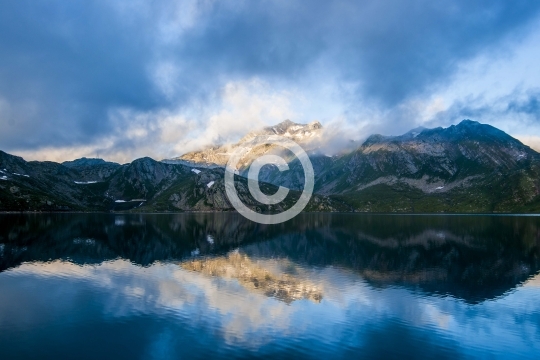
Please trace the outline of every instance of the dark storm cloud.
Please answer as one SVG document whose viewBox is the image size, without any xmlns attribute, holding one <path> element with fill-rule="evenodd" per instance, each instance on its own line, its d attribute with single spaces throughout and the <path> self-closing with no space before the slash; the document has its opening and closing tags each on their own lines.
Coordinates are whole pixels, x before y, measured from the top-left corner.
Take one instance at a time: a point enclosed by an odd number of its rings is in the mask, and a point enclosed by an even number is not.
<svg viewBox="0 0 540 360">
<path fill-rule="evenodd" d="M 2 1 L 0 7 L 0 96 L 10 104 L 9 121 L 0 138 L 4 146 L 29 146 L 58 142 L 62 144 L 90 140 L 111 130 L 107 118 L 108 109 L 113 106 L 130 106 L 142 109 L 158 106 L 162 102 L 152 92 L 152 88 L 145 69 L 150 58 L 151 39 L 134 24 L 127 23 L 103 2 L 23 1 Z"/>
<path fill-rule="evenodd" d="M 411 96 L 434 88 L 453 74 L 460 62 L 471 58 L 483 50 L 495 52 L 491 47 L 495 44 L 499 44 L 504 37 L 523 24 L 538 12 L 539 3 L 498 1 L 486 2 L 464 1 L 418 1 L 411 3 L 396 1 L 392 10 L 385 14 L 385 10 L 381 5 L 376 13 L 365 20 L 373 19 L 366 30 L 359 37 L 350 37 L 351 48 L 356 49 L 342 66 L 349 76 L 360 80 L 363 85 L 360 89 L 363 95 L 370 95 L 383 101 L 384 105 L 393 105 Z M 385 19 L 383 26 L 380 21 L 381 17 Z"/>
<path fill-rule="evenodd" d="M 503 96 L 487 99 L 482 96 L 476 97 L 470 97 L 455 102 L 445 110 L 440 112 L 434 116 L 430 123 L 426 124 L 427 128 L 441 125 L 445 126 L 454 124 L 464 119 L 469 119 L 501 125 L 506 124 L 516 127 L 532 125 L 540 120 L 540 89 L 517 89 L 509 94 Z M 523 129 L 520 132 L 526 132 L 526 128 Z"/>
<path fill-rule="evenodd" d="M 528 115 L 532 116 L 536 120 L 540 120 L 540 90 L 533 91 L 528 91 L 525 96 L 520 99 L 511 100 L 508 104 L 506 111 L 508 113 L 519 113 Z"/>
<path fill-rule="evenodd" d="M 227 81 L 247 79 L 256 76 L 271 81 L 298 83 L 305 79 L 336 79 L 353 87 L 356 100 L 370 99 L 391 109 L 411 96 L 420 94 L 448 79 L 460 63 L 484 51 L 493 51 L 509 36 L 519 33 L 539 13 L 540 1 L 408 1 L 199 1 L 200 13 L 195 12 L 193 23 L 167 40 L 163 40 L 163 21 L 170 21 L 175 10 L 188 11 L 182 2 L 152 2 L 0 0 L 0 147 L 4 149 L 89 143 L 116 130 L 109 115 L 113 108 L 128 108 L 138 112 L 177 107 L 194 99 L 205 100 Z M 160 62 L 169 62 L 179 68 L 173 94 L 165 95 L 157 89 L 151 75 L 153 67 Z"/>
<path fill-rule="evenodd" d="M 419 0 L 411 2 L 395 1 L 364 1 L 360 2 L 338 1 L 317 1 L 285 3 L 251 2 L 240 10 L 227 12 L 221 6 L 217 6 L 208 25 L 188 35 L 180 48 L 181 57 L 206 69 L 212 68 L 233 73 L 292 77 L 303 74 L 315 63 L 321 63 L 326 70 L 346 82 L 357 83 L 360 96 L 367 96 L 381 101 L 385 105 L 392 106 L 413 94 L 417 94 L 451 75 L 460 61 L 468 59 L 495 44 L 499 44 L 505 36 L 524 25 L 539 12 L 540 3 L 532 1 L 519 2 L 501 1 L 482 2 L 460 1 L 430 1 Z"/>
</svg>

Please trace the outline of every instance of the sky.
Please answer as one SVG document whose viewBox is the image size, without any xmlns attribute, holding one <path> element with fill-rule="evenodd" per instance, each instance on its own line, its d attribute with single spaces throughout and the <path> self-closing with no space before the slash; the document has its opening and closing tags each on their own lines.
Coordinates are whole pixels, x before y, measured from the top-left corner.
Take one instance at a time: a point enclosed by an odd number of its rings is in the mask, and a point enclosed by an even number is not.
<svg viewBox="0 0 540 360">
<path fill-rule="evenodd" d="M 439 0 L 372 0 L 356 1 L 236 0 L 126 1 L 0 0 L 0 149 L 33 160 L 65 161 L 84 156 L 124 162 L 145 156 L 163 160 L 212 144 L 236 141 L 249 131 L 289 119 L 300 124 L 318 120 L 325 128 L 337 130 L 356 141 L 373 134 L 398 135 L 416 127 L 447 127 L 467 118 L 496 126 L 540 151 L 540 2 L 533 0 L 502 1 Z"/>
</svg>

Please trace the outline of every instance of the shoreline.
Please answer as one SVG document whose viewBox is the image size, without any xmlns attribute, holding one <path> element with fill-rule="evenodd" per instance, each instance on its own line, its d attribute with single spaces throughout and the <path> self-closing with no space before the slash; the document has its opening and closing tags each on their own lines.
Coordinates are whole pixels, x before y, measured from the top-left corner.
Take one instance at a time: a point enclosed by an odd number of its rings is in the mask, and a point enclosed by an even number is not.
<svg viewBox="0 0 540 360">
<path fill-rule="evenodd" d="M 299 214 L 342 214 L 383 215 L 398 216 L 402 215 L 417 216 L 502 216 L 540 216 L 540 213 L 521 213 L 487 212 L 473 212 L 469 213 L 447 212 L 420 213 L 400 212 L 369 212 L 353 211 L 349 212 L 339 211 L 303 211 Z M 236 214 L 240 214 L 236 211 L 207 211 L 199 210 L 197 211 L 167 212 L 140 212 L 118 211 L 0 211 L 0 215 L 9 214 L 109 214 L 113 215 L 117 214 L 128 215 L 159 215 L 198 214 L 202 213 L 213 214 L 221 214 L 225 213 Z"/>
</svg>

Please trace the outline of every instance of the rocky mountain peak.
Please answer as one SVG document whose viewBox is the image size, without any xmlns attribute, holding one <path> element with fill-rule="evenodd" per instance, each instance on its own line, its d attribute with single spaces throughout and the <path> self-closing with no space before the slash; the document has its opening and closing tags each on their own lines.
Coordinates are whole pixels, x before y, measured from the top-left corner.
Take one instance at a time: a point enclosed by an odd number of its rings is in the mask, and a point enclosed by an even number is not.
<svg viewBox="0 0 540 360">
<path fill-rule="evenodd" d="M 107 164 L 112 165 L 120 165 L 112 162 L 108 162 L 100 158 L 89 158 L 84 157 L 70 161 L 66 161 L 62 163 L 62 165 L 73 168 L 80 167 L 86 167 L 103 165 Z"/>
<path fill-rule="evenodd" d="M 368 137 L 363 144 L 363 148 L 378 144 L 406 144 L 431 143 L 450 142 L 457 143 L 463 141 L 469 141 L 502 145 L 525 147 L 521 142 L 502 131 L 490 125 L 480 123 L 476 121 L 465 119 L 456 125 L 452 125 L 446 128 L 441 127 L 433 128 L 418 127 L 411 130 L 402 135 L 396 136 L 387 136 L 379 134 L 375 134 Z"/>
<path fill-rule="evenodd" d="M 392 137 L 379 134 L 372 134 L 374 135 L 370 135 L 364 142 L 362 146 L 366 147 L 374 144 L 383 142 L 387 140 Z"/>
<path fill-rule="evenodd" d="M 285 120 L 279 123 L 274 126 L 268 127 L 265 128 L 265 130 L 273 131 L 275 132 L 276 131 L 281 133 L 285 133 L 290 127 L 297 126 L 302 126 L 302 124 L 299 124 L 295 123 L 288 119 Z"/>
<path fill-rule="evenodd" d="M 291 138 L 296 141 L 301 141 L 302 139 L 312 137 L 318 135 L 320 129 L 322 129 L 322 125 L 318 121 L 314 121 L 308 124 L 297 123 L 290 121 L 288 119 L 284 121 L 273 126 L 269 126 L 257 131 L 254 131 L 245 136 L 240 142 L 245 141 L 251 140 L 254 136 L 265 135 L 278 135 L 287 137 Z"/>
<path fill-rule="evenodd" d="M 220 146 L 214 146 L 205 148 L 198 151 L 191 152 L 174 159 L 164 160 L 164 162 L 174 164 L 184 164 L 190 166 L 201 166 L 206 167 L 223 166 L 227 163 L 230 154 L 240 147 L 250 147 L 245 144 L 252 140 L 257 136 L 266 135 L 278 135 L 286 137 L 298 143 L 306 145 L 319 138 L 322 134 L 322 126 L 319 121 L 314 121 L 308 124 L 295 123 L 288 119 L 273 126 L 266 127 L 256 131 L 251 132 L 246 135 L 236 143 Z M 253 153 L 252 156 L 259 156 L 259 153 Z M 264 150 L 269 151 L 270 149 Z"/>
</svg>

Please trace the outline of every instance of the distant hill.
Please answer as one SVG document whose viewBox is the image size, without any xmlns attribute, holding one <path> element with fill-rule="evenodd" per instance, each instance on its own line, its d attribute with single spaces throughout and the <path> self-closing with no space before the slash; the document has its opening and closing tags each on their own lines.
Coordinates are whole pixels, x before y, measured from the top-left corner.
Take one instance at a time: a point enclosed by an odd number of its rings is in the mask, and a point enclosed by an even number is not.
<svg viewBox="0 0 540 360">
<path fill-rule="evenodd" d="M 288 121 L 248 134 L 236 144 L 220 145 L 187 154 L 174 159 L 160 161 L 144 158 L 122 165 L 98 159 L 80 159 L 62 163 L 29 161 L 0 151 L 0 211 L 38 210 L 43 211 L 228 211 L 232 209 L 224 190 L 224 168 L 230 153 L 259 134 L 277 134 L 288 137 L 301 144 L 309 154 L 315 171 L 315 195 L 305 210 L 312 211 L 419 212 L 540 212 L 540 154 L 495 127 L 465 119 L 457 125 L 436 129 L 416 128 L 400 136 L 372 135 L 351 151 L 331 156 L 322 154 L 318 147 L 325 141 L 321 123 L 299 124 Z M 251 162 L 260 155 L 272 153 L 288 156 L 277 146 L 259 146 L 250 150 L 242 163 L 237 181 L 237 188 L 241 199 L 250 207 L 259 211 L 282 211 L 293 204 L 303 186 L 303 171 L 298 161 L 294 160 L 289 164 L 290 170 L 282 173 L 272 166 L 264 166 L 260 175 L 264 192 L 274 193 L 279 185 L 293 189 L 282 205 L 264 206 L 254 200 L 248 190 L 245 176 Z"/>
</svg>

